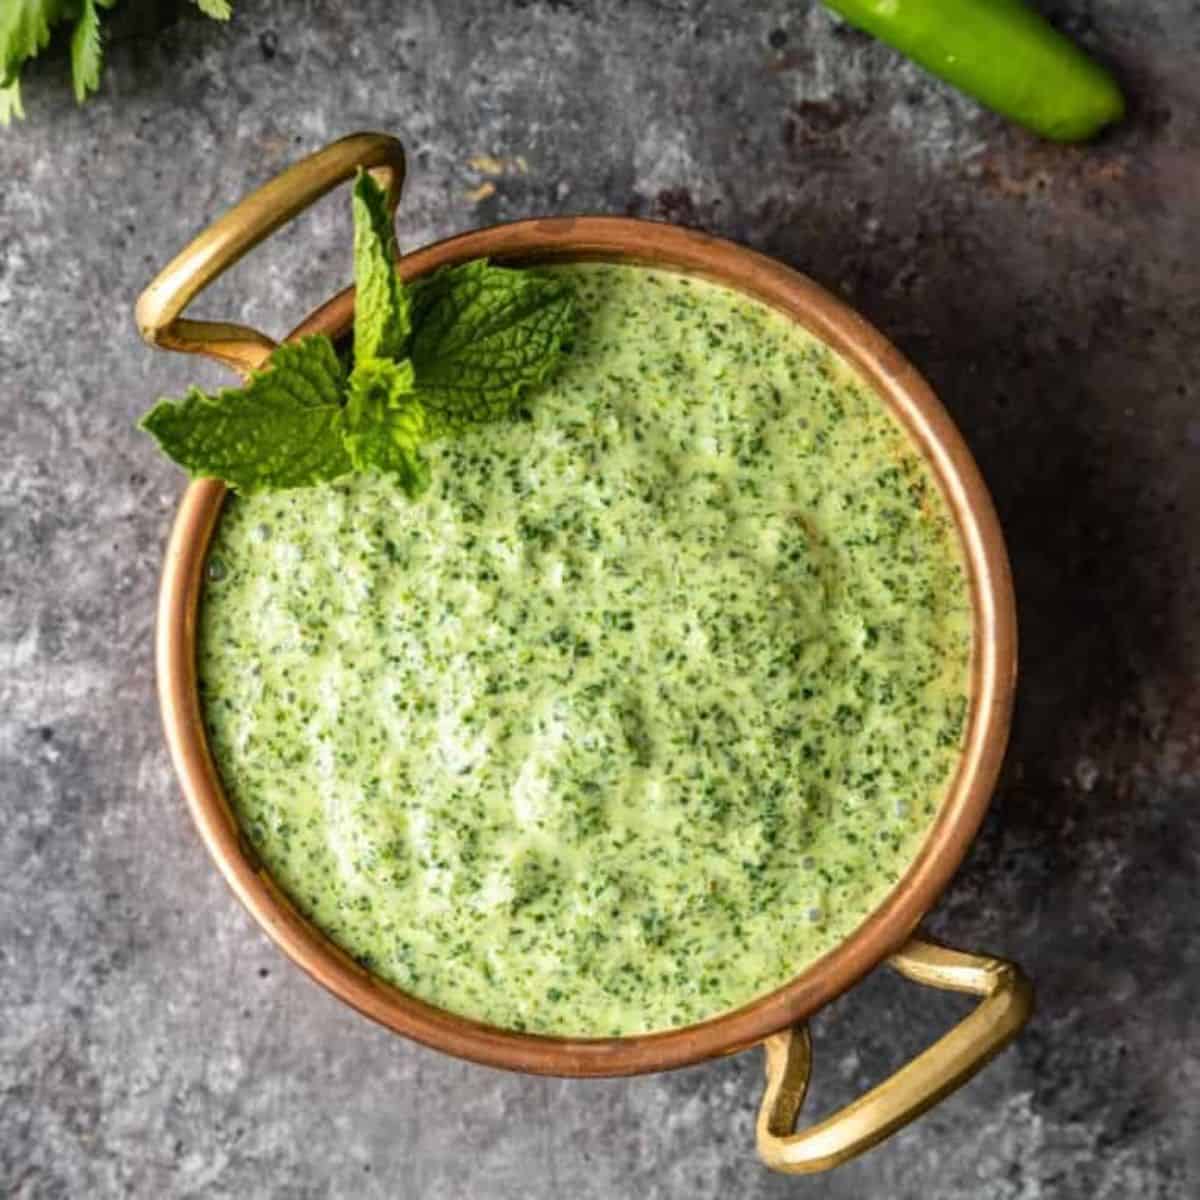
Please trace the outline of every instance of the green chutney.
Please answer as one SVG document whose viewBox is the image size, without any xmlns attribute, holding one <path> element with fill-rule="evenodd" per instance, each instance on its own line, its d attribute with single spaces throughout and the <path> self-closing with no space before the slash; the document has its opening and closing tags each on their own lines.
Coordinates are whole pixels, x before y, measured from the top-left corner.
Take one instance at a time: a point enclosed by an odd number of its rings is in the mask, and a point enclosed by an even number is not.
<svg viewBox="0 0 1200 1200">
<path fill-rule="evenodd" d="M 263 862 L 302 913 L 376 975 L 437 1006 L 501 1027 L 557 1035 L 626 1035 L 698 1023 L 779 987 L 851 933 L 887 895 L 916 855 L 955 770 L 964 732 L 972 619 L 957 533 L 941 493 L 910 440 L 880 401 L 828 347 L 760 303 L 713 284 L 631 265 L 559 266 L 578 288 L 579 334 L 561 372 L 529 401 L 527 417 L 428 446 L 433 487 L 415 503 L 382 477 L 358 477 L 316 488 L 230 499 L 214 537 L 202 602 L 198 657 L 202 705 L 213 752 L 235 811 Z"/>
</svg>

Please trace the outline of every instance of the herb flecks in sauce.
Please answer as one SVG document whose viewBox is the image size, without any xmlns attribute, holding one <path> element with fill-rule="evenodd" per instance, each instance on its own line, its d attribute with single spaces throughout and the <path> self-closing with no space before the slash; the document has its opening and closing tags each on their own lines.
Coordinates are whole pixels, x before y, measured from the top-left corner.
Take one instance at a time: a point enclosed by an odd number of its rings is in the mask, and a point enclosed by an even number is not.
<svg viewBox="0 0 1200 1200">
<path fill-rule="evenodd" d="M 417 504 L 380 479 L 356 477 L 317 489 L 231 499 L 216 535 L 202 612 L 199 663 L 204 708 L 216 758 L 239 817 L 268 867 L 302 911 L 374 972 L 430 1002 L 500 1026 L 574 1036 L 623 1034 L 695 1023 L 777 987 L 845 937 L 881 901 L 914 857 L 956 765 L 965 715 L 971 615 L 952 522 L 932 478 L 894 420 L 827 348 L 763 306 L 713 285 L 629 266 L 560 267 L 577 287 L 579 326 L 574 352 L 523 423 L 487 427 L 427 448 L 434 484 Z"/>
</svg>

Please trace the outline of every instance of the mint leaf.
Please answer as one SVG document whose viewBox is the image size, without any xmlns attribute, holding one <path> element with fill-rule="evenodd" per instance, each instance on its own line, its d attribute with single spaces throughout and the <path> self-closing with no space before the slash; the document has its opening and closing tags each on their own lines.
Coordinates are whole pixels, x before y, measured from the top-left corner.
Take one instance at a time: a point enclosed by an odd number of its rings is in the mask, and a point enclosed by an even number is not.
<svg viewBox="0 0 1200 1200">
<path fill-rule="evenodd" d="M 396 270 L 397 249 L 392 220 L 387 208 L 385 192 L 367 172 L 360 171 L 353 190 L 355 302 L 354 355 L 357 364 L 376 358 L 403 358 L 410 329 L 409 296 Z"/>
<path fill-rule="evenodd" d="M 350 472 L 353 465 L 343 441 L 343 394 L 347 383 L 331 341 L 322 334 L 278 347 L 263 370 L 253 373 L 243 388 L 225 389 L 210 397 L 194 388 L 181 401 L 163 399 L 140 420 L 139 427 L 153 435 L 165 453 L 193 476 L 217 477 L 243 492 L 304 486 L 334 479 Z"/>
<path fill-rule="evenodd" d="M 439 432 L 512 416 L 523 393 L 545 380 L 556 367 L 574 328 L 574 297 L 568 282 L 542 273 L 501 268 L 479 260 L 433 274 L 413 287 L 413 336 L 410 351 L 416 372 L 417 395 L 430 414 L 431 430 Z"/>
<path fill-rule="evenodd" d="M 372 470 L 391 476 L 412 499 L 429 487 L 430 475 L 428 464 L 419 456 L 419 447 L 428 438 L 424 407 L 413 397 L 414 374 L 411 362 L 380 359 L 359 363 L 351 375 L 344 422 L 346 450 L 355 469 L 362 471 Z"/>
<path fill-rule="evenodd" d="M 83 0 L 79 18 L 72 33 L 71 46 L 71 60 L 74 89 L 77 102 L 83 103 L 89 94 L 97 90 L 99 86 L 103 49 L 99 15 L 96 0 Z"/>
</svg>

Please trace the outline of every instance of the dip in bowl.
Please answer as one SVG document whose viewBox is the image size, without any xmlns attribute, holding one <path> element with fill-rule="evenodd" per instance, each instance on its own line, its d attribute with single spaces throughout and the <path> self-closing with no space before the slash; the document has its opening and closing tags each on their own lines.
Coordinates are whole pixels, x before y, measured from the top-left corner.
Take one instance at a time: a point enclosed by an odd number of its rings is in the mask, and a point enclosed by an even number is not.
<svg viewBox="0 0 1200 1200">
<path fill-rule="evenodd" d="M 433 489 L 414 502 L 383 476 L 229 500 L 214 536 L 201 608 L 198 681 L 208 738 L 229 798 L 259 857 L 296 907 L 367 969 L 433 1005 L 504 1028 L 576 1037 L 623 1036 L 699 1023 L 776 989 L 854 930 L 905 873 L 940 805 L 961 751 L 968 683 L 970 605 L 953 522 L 928 469 L 892 416 L 827 346 L 761 303 L 705 280 L 640 266 L 590 263 L 550 268 L 573 284 L 580 316 L 574 348 L 560 374 L 531 401 L 526 422 L 482 427 L 430 447 Z"/>
<path fill-rule="evenodd" d="M 565 370 L 531 402 L 527 421 L 429 448 L 436 484 L 417 504 L 371 478 L 232 502 L 212 480 L 188 488 L 168 552 L 160 610 L 158 667 L 168 739 L 197 824 L 234 889 L 284 950 L 344 1000 L 400 1032 L 465 1057 L 510 1068 L 571 1075 L 619 1074 L 673 1067 L 768 1039 L 769 1086 L 759 1126 L 760 1152 L 781 1170 L 819 1170 L 867 1147 L 968 1076 L 1013 1035 L 1029 1014 L 1029 987 L 1011 965 L 908 938 L 958 865 L 985 809 L 1004 748 L 1013 684 L 1015 625 L 1004 547 L 985 488 L 949 418 L 916 373 L 881 336 L 806 278 L 745 248 L 674 227 L 611 217 L 528 221 L 463 235 L 403 258 L 405 279 L 478 257 L 564 272 L 581 296 L 582 322 Z M 888 955 L 909 976 L 986 997 L 961 1026 L 843 1116 L 791 1135 L 809 1061 L 801 1021 Z M 396 195 L 402 158 L 392 139 L 360 134 L 314 155 L 225 217 L 161 275 L 138 309 L 147 337 L 247 367 L 272 344 L 254 331 L 179 321 L 185 304 L 231 260 L 358 165 L 387 168 Z M 294 332 L 347 333 L 354 298 L 343 292 Z"/>
</svg>

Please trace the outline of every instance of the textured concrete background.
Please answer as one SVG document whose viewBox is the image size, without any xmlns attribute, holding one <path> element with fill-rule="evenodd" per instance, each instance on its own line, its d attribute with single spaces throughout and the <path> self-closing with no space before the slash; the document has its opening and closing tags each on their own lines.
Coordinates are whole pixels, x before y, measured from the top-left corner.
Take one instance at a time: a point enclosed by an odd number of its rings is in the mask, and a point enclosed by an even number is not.
<svg viewBox="0 0 1200 1200">
<path fill-rule="evenodd" d="M 103 93 L 82 111 L 70 101 L 61 58 L 28 72 L 26 123 L 0 135 L 0 1004 L 0 1193 L 7 1196 L 766 1197 L 1149 1200 L 1200 1196 L 1200 695 L 1197 691 L 1200 441 L 1195 359 L 1200 328 L 1200 20 L 1193 0 L 1071 0 L 1046 7 L 1117 69 L 1135 104 L 1130 121 L 1090 150 L 1051 148 L 978 111 L 804 0 L 489 0 L 332 3 L 238 0 L 236 21 L 222 29 L 186 12 L 153 37 L 128 20 L 113 43 Z M 1023 613 L 1022 701 L 1005 781 L 974 853 L 930 923 L 945 938 L 1019 959 L 1040 985 L 1040 1016 L 1018 1043 L 964 1090 L 870 1156 L 817 1181 L 776 1178 L 756 1165 L 751 1132 L 762 1069 L 757 1052 L 663 1077 L 579 1083 L 507 1076 L 447 1059 L 380 1031 L 335 1002 L 288 965 L 234 903 L 191 831 L 162 746 L 153 691 L 151 632 L 156 573 L 181 479 L 132 428 L 156 395 L 218 372 L 141 346 L 130 305 L 154 271 L 211 217 L 298 154 L 364 126 L 400 133 L 413 160 L 399 231 L 409 246 L 467 227 L 530 214 L 605 210 L 662 216 L 736 237 L 798 266 L 860 305 L 928 373 L 975 448 L 1009 533 Z M 966 1007 L 880 974 L 816 1021 L 818 1076 L 810 1112 L 845 1101 L 933 1038 Z M 204 307 L 281 331 L 349 276 L 344 193 L 246 262 Z M 526 163 L 491 180 L 469 161 L 480 153 Z"/>
</svg>

